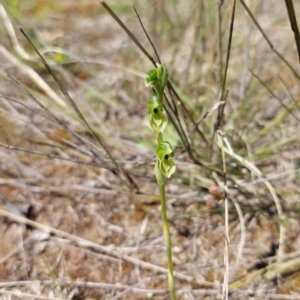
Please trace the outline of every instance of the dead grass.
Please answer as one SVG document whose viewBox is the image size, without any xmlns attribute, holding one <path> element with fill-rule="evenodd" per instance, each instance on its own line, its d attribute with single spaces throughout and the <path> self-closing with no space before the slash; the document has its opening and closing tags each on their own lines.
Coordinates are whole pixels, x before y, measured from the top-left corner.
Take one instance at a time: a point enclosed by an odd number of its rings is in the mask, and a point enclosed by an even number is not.
<svg viewBox="0 0 300 300">
<path fill-rule="evenodd" d="M 150 93 L 144 86 L 144 75 L 152 66 L 97 1 L 64 1 L 59 4 L 49 1 L 32 1 L 20 3 L 18 9 L 7 0 L 3 3 L 16 32 L 17 40 L 29 56 L 29 61 L 19 57 L 1 18 L 0 93 L 0 194 L 1 198 L 0 299 L 25 299 L 29 294 L 38 299 L 169 299 L 166 272 L 167 261 L 160 219 L 160 202 L 153 174 L 154 160 L 154 139 L 148 124 L 146 102 Z M 239 2 L 237 8 L 227 83 L 229 91 L 225 113 L 224 131 L 232 149 L 226 156 L 229 196 L 229 281 L 230 299 L 300 299 L 299 220 L 299 79 L 271 50 Z M 224 273 L 224 209 L 222 199 L 223 178 L 221 156 L 216 139 L 212 141 L 216 110 L 204 120 L 195 132 L 190 116 L 197 122 L 217 101 L 220 89 L 217 23 L 217 7 L 213 1 L 190 1 L 184 2 L 164 2 L 128 1 L 119 6 L 118 1 L 107 2 L 147 49 L 152 53 L 131 5 L 135 5 L 165 64 L 171 72 L 172 83 L 190 113 L 179 113 L 183 127 L 188 136 L 194 158 L 190 158 L 172 125 L 166 135 L 175 147 L 178 171 L 167 184 L 168 210 L 179 299 L 220 299 Z M 252 3 L 249 7 L 279 53 L 300 73 L 297 51 L 284 4 L 272 0 L 265 4 Z M 50 64 L 93 129 L 101 138 L 110 152 L 138 186 L 139 193 L 120 175 L 103 150 L 77 116 L 19 31 L 17 25 L 21 25 Z M 279 232 L 279 219 L 272 188 L 283 209 L 285 235 L 282 255 L 278 260 Z M 222 10 L 222 36 L 224 56 L 228 37 L 231 3 L 224 3 Z M 10 74 L 52 112 L 51 116 L 33 101 L 6 74 Z M 17 212 L 12 204 L 19 208 L 19 214 L 34 221 L 23 225 L 17 217 L 4 215 L 3 211 Z M 294 3 L 296 12 L 300 13 L 299 3 Z M 34 70 L 41 78 L 30 77 Z M 5 48 L 11 56 L 4 56 Z"/>
</svg>

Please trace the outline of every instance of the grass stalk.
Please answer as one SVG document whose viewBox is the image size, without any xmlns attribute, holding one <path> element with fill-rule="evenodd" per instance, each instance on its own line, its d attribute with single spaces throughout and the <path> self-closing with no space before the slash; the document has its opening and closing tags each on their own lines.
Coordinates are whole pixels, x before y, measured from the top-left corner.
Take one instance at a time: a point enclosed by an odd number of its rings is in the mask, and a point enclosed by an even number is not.
<svg viewBox="0 0 300 300">
<path fill-rule="evenodd" d="M 278 224 L 279 226 L 279 242 L 277 255 L 279 263 L 281 261 L 285 251 L 286 233 L 286 223 L 287 219 L 283 211 L 281 203 L 279 198 L 272 184 L 268 180 L 264 180 L 263 182 L 269 191 L 273 199 L 277 212 L 279 220 Z M 260 179 L 264 179 L 264 174 L 256 167 L 254 163 L 248 161 L 237 154 L 224 147 L 223 150 L 232 157 L 238 161 L 248 169 Z"/>
<path fill-rule="evenodd" d="M 296 16 L 294 8 L 293 1 L 291 0 L 285 0 L 288 14 L 289 20 L 290 20 L 291 28 L 294 33 L 295 42 L 298 54 L 299 61 L 300 63 L 300 34 Z"/>
<path fill-rule="evenodd" d="M 229 246 L 230 242 L 229 233 L 229 218 L 228 197 L 227 177 L 226 158 L 225 152 L 224 149 L 223 138 L 223 133 L 219 130 L 220 138 L 221 154 L 222 158 L 223 172 L 223 181 L 224 189 L 223 196 L 225 211 L 225 234 L 224 255 L 224 264 L 225 270 L 224 275 L 223 286 L 222 299 L 228 300 L 228 295 L 229 287 L 228 289 L 229 279 Z"/>
<path fill-rule="evenodd" d="M 223 197 L 225 209 L 225 227 L 224 262 L 224 267 L 225 267 L 223 284 L 222 299 L 228 300 L 228 294 L 229 290 L 228 286 L 229 282 L 229 246 L 230 242 L 229 233 L 229 215 L 228 200 L 227 177 L 226 158 L 224 149 L 223 138 L 223 134 L 222 130 L 224 119 L 224 111 L 227 100 L 228 90 L 226 90 L 227 78 L 230 57 L 235 16 L 236 1 L 234 0 L 232 5 L 230 26 L 229 30 L 229 34 L 227 46 L 227 50 L 224 70 L 224 74 L 222 77 L 222 69 L 221 70 L 219 76 L 221 86 L 219 96 L 219 101 L 224 101 L 224 104 L 218 107 L 218 112 L 217 119 L 215 123 L 215 130 L 212 141 L 213 141 L 216 132 L 220 134 L 221 146 L 221 153 L 223 169 L 223 180 L 224 190 Z M 222 52 L 221 29 L 222 14 L 221 16 L 221 8 L 224 1 L 220 1 L 218 13 L 219 25 L 219 52 L 223 53 Z M 220 54 L 220 67 L 224 66 L 223 65 L 222 60 L 222 54 Z"/>
</svg>

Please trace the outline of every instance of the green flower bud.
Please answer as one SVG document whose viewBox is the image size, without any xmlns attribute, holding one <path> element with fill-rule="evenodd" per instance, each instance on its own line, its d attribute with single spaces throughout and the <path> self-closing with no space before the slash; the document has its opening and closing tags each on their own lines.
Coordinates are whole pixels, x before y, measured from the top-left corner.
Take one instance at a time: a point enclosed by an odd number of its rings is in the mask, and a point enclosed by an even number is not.
<svg viewBox="0 0 300 300">
<path fill-rule="evenodd" d="M 170 143 L 166 141 L 160 143 L 157 148 L 156 150 L 157 162 L 157 167 L 160 171 L 165 177 L 170 178 L 173 173 L 174 173 L 176 169 L 176 165 L 175 164 L 170 158 L 174 158 L 174 153 L 172 147 Z"/>
<path fill-rule="evenodd" d="M 157 85 L 158 81 L 157 73 L 156 69 L 152 69 L 154 70 L 149 71 L 146 76 L 145 81 L 145 85 L 148 86 L 153 86 Z"/>
<path fill-rule="evenodd" d="M 163 97 L 165 86 L 167 85 L 168 79 L 168 72 L 165 66 L 159 63 L 157 63 L 157 68 L 150 71 L 148 73 L 145 80 L 145 85 L 148 86 L 152 86 L 154 89 L 160 100 L 161 102 Z"/>
<path fill-rule="evenodd" d="M 162 89 L 163 91 L 166 85 L 167 85 L 168 79 L 168 72 L 165 66 L 159 63 L 156 63 L 157 67 L 157 78 L 159 79 Z"/>
<path fill-rule="evenodd" d="M 153 95 L 149 98 L 148 103 L 148 108 L 150 116 L 150 124 L 153 130 L 158 134 L 158 133 L 163 131 L 167 124 L 167 118 L 164 113 L 162 105 L 159 101 L 157 95 Z"/>
</svg>

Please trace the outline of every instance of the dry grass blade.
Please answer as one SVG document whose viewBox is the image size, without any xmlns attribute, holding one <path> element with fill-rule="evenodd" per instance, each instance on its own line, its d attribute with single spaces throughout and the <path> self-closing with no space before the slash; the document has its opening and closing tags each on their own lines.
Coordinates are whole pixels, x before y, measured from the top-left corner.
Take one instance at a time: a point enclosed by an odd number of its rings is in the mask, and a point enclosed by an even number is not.
<svg viewBox="0 0 300 300">
<path fill-rule="evenodd" d="M 285 249 L 286 243 L 285 245 L 286 237 L 286 217 L 283 212 L 282 206 L 280 202 L 280 200 L 274 188 L 270 182 L 264 180 L 263 182 L 269 190 L 272 197 L 276 206 L 278 216 L 279 220 L 279 244 L 277 258 L 278 256 L 278 261 L 281 261 L 285 251 Z M 252 163 L 243 158 L 237 154 L 226 148 L 221 144 L 218 146 L 223 147 L 223 148 L 226 153 L 233 157 L 248 169 L 260 179 L 263 179 L 264 176 L 262 172 Z"/>
<path fill-rule="evenodd" d="M 224 226 L 225 230 L 224 235 L 225 239 L 224 244 L 224 268 L 225 266 L 223 285 L 222 299 L 228 299 L 228 295 L 229 291 L 228 287 L 229 283 L 229 247 L 230 243 L 229 228 L 229 219 L 228 198 L 227 176 L 226 158 L 224 149 L 223 138 L 223 134 L 219 129 L 218 132 L 220 134 L 221 138 L 220 137 L 221 143 L 221 151 L 223 170 L 223 189 L 224 193 L 222 197 L 222 199 L 224 202 L 225 209 L 224 214 L 225 218 Z"/>
<path fill-rule="evenodd" d="M 252 272 L 243 278 L 230 284 L 229 287 L 230 291 L 233 291 L 237 289 L 241 289 L 246 287 L 250 284 L 255 280 L 258 281 L 262 279 L 267 279 L 269 280 L 276 279 L 276 277 L 280 276 L 287 273 L 297 270 L 299 270 L 300 264 L 300 258 L 294 258 L 296 259 L 292 259 L 285 262 L 277 262 L 270 265 L 265 268 L 258 270 Z"/>
<path fill-rule="evenodd" d="M 224 3 L 224 1 L 219 1 L 218 8 L 218 44 L 219 50 L 218 48 L 219 56 L 219 79 L 220 85 L 223 81 L 223 54 L 222 31 L 222 7 Z"/>
<path fill-rule="evenodd" d="M 229 230 L 229 213 L 228 198 L 227 175 L 226 159 L 223 142 L 223 138 L 221 136 L 221 152 L 223 171 L 223 175 L 224 193 L 223 197 L 225 209 L 225 225 L 225 229 L 224 236 L 225 234 L 224 251 L 224 267 L 225 267 L 223 284 L 222 299 L 228 300 L 229 291 L 228 287 L 229 283 L 229 247 L 230 243 Z M 234 0 L 232 6 L 231 14 L 231 18 L 227 48 L 227 52 L 226 56 L 224 74 L 221 74 L 222 70 L 220 70 L 220 80 L 222 79 L 220 92 L 219 99 L 219 103 L 223 102 L 222 105 L 218 105 L 218 112 L 217 119 L 214 125 L 214 132 L 212 142 L 216 132 L 217 132 L 223 135 L 221 131 L 223 126 L 222 121 L 224 118 L 224 112 L 227 101 L 228 90 L 226 91 L 227 78 L 231 49 L 235 16 L 236 1 Z M 218 10 L 219 16 L 219 41 L 220 53 L 222 50 L 222 44 L 220 40 L 221 28 L 221 7 L 224 2 L 220 1 Z M 221 59 L 220 67 L 222 67 L 222 58 L 220 54 L 220 61 Z"/>
<path fill-rule="evenodd" d="M 128 35 L 137 46 L 146 56 L 153 64 L 155 68 L 156 67 L 156 63 L 154 59 L 153 58 L 141 44 L 128 28 L 120 19 L 114 12 L 105 2 L 104 0 L 100 0 L 100 3 L 121 27 Z"/>
<path fill-rule="evenodd" d="M 197 127 L 208 117 L 211 115 L 214 110 L 219 109 L 219 105 L 220 106 L 225 104 L 225 101 L 221 101 L 216 103 L 210 108 L 209 108 L 203 116 L 196 124 Z M 192 130 L 191 134 L 195 131 L 196 127 Z"/>
<path fill-rule="evenodd" d="M 3 20 L 5 26 L 9 35 L 14 48 L 19 55 L 24 59 L 29 59 L 31 58 L 24 49 L 19 43 L 15 33 L 15 31 L 12 24 L 4 7 L 0 2 L 0 14 Z M 65 104 L 63 101 L 62 103 L 65 105 Z"/>
<path fill-rule="evenodd" d="M 31 78 L 38 86 L 39 87 L 55 102 L 61 106 L 66 108 L 66 104 L 64 101 L 47 83 L 31 68 L 25 64 L 16 59 L 14 56 L 1 45 L 0 46 L 0 52 L 6 59 L 10 61 L 25 74 Z"/>
<path fill-rule="evenodd" d="M 225 64 L 224 76 L 223 74 L 222 79 L 222 87 L 221 92 L 220 99 L 225 101 L 225 105 L 220 108 L 224 111 L 226 103 L 226 96 L 225 98 L 226 89 L 227 77 L 229 64 L 231 49 L 233 33 L 234 23 L 235 18 L 236 0 L 233 1 L 233 2 L 231 14 L 231 20 L 230 24 L 228 41 L 227 48 Z"/>
<path fill-rule="evenodd" d="M 133 7 L 137 16 L 141 26 L 147 38 L 150 43 L 157 58 L 157 60 L 160 64 L 161 62 L 161 61 L 155 46 L 146 30 L 140 17 L 135 7 Z M 126 27 L 125 24 L 124 26 Z"/>
<path fill-rule="evenodd" d="M 222 128 L 222 122 L 224 114 L 225 107 L 227 102 L 228 90 L 226 90 L 227 78 L 229 64 L 231 49 L 233 33 L 233 31 L 235 16 L 236 0 L 234 0 L 233 3 L 231 13 L 231 18 L 229 32 L 227 47 L 224 74 L 218 76 L 223 80 L 219 83 L 221 84 L 219 96 L 219 102 L 223 101 L 224 103 L 225 104 L 219 106 L 218 109 L 218 113 L 217 118 L 214 125 L 214 131 L 211 142 L 211 147 L 212 147 L 216 132 L 220 129 Z M 220 11 L 224 1 L 220 1 L 218 12 L 220 15 Z M 219 43 L 219 47 L 223 46 L 221 42 L 220 41 Z M 221 18 L 219 15 L 219 23 L 221 22 Z M 221 31 L 221 29 L 219 29 L 219 34 L 220 35 Z M 220 48 L 219 51 L 222 52 L 222 49 Z M 220 65 L 222 66 L 223 64 L 221 61 Z M 220 56 L 220 60 L 222 61 L 222 59 Z M 220 28 L 221 24 L 219 24 Z M 221 37 L 219 36 L 219 40 Z M 222 70 L 219 71 L 222 72 Z"/>
<path fill-rule="evenodd" d="M 288 13 L 289 21 L 290 19 L 291 28 L 294 33 L 296 47 L 298 52 L 299 64 L 300 62 L 300 34 L 296 16 L 293 3 L 293 0 L 285 0 L 286 5 Z"/>
<path fill-rule="evenodd" d="M 188 118 L 188 119 L 193 125 L 196 129 L 196 130 L 203 140 L 203 141 L 207 143 L 207 141 L 202 131 L 199 129 L 194 120 L 192 114 L 188 109 L 187 107 L 178 94 L 170 82 L 169 81 L 167 86 L 170 93 L 173 105 L 171 106 L 168 100 L 167 104 L 171 107 L 172 107 L 172 112 L 175 116 L 179 125 L 180 129 L 179 133 L 182 138 L 181 138 L 184 143 L 187 150 L 190 156 L 190 158 L 193 158 L 193 156 L 190 148 L 191 146 L 188 138 L 184 130 L 180 120 L 179 113 L 177 106 L 177 100 L 180 107 L 185 114 Z"/>
</svg>

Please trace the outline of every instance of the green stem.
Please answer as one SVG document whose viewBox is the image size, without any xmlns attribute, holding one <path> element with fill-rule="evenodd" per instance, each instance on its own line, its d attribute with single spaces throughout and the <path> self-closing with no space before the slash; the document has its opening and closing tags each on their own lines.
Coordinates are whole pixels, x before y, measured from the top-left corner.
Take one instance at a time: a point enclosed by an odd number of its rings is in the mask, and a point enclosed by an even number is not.
<svg viewBox="0 0 300 300">
<path fill-rule="evenodd" d="M 157 69 L 149 71 L 145 81 L 147 86 L 151 85 L 157 93 L 148 100 L 148 107 L 150 114 L 150 124 L 154 130 L 157 136 L 158 145 L 156 150 L 157 160 L 155 166 L 155 174 L 157 182 L 160 188 L 161 202 L 161 209 L 164 238 L 167 249 L 168 271 L 168 281 L 171 298 L 172 300 L 176 300 L 173 269 L 172 252 L 172 248 L 167 217 L 165 186 L 165 176 L 169 177 L 174 173 L 175 169 L 174 162 L 168 161 L 169 157 L 173 157 L 174 153 L 169 142 L 163 140 L 163 135 L 159 128 L 163 129 L 166 124 L 162 123 L 161 126 L 158 126 L 159 122 L 166 122 L 166 119 L 162 117 L 164 89 L 168 81 L 168 73 L 165 67 L 161 64 L 157 64 Z M 152 121 L 156 126 L 152 126 Z"/>
<path fill-rule="evenodd" d="M 159 132 L 157 136 L 158 145 L 162 143 L 163 141 L 163 139 L 162 132 Z"/>
<path fill-rule="evenodd" d="M 161 212 L 162 216 L 163 228 L 165 242 L 167 249 L 168 269 L 168 277 L 169 289 L 171 294 L 171 298 L 172 300 L 176 300 L 175 288 L 174 281 L 173 269 L 172 252 L 172 248 L 170 236 L 168 223 L 167 218 L 166 199 L 165 192 L 165 186 L 166 185 L 162 184 L 158 186 L 160 186 L 161 204 Z"/>
</svg>

